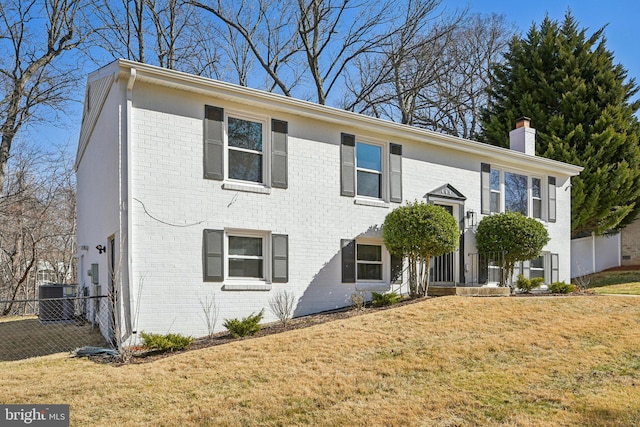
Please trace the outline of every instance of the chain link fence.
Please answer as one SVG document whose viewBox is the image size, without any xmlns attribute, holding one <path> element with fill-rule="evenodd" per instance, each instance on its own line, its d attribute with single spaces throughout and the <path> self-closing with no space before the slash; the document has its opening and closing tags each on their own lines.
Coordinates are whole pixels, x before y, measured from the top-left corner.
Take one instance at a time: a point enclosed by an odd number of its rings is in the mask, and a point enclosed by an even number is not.
<svg viewBox="0 0 640 427">
<path fill-rule="evenodd" d="M 8 315 L 0 316 L 0 361 L 11 361 L 63 352 L 71 352 L 82 347 L 89 346 L 113 348 L 113 345 L 106 340 L 112 325 L 110 306 L 107 296 L 97 296 L 75 295 L 73 285 L 50 285 L 41 287 L 39 298 L 35 299 L 7 300 L 0 300 L 0 312 L 8 312 Z"/>
</svg>

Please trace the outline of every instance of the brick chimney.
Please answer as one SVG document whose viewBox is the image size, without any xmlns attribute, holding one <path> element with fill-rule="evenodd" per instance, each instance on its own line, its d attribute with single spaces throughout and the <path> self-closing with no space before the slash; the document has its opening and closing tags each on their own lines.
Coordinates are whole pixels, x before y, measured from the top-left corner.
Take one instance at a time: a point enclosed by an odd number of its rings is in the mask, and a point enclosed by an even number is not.
<svg viewBox="0 0 640 427">
<path fill-rule="evenodd" d="M 510 143 L 510 149 L 521 152 L 525 154 L 535 156 L 535 138 L 536 130 L 530 127 L 530 123 L 531 119 L 527 117 L 522 117 L 516 120 L 516 128 L 509 133 Z"/>
</svg>

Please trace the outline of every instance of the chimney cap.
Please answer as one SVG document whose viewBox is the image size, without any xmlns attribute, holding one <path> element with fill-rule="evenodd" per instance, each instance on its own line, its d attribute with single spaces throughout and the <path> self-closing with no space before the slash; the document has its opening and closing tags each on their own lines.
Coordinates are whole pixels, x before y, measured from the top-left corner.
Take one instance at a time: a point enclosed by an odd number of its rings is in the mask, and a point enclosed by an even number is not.
<svg viewBox="0 0 640 427">
<path fill-rule="evenodd" d="M 524 127 L 529 128 L 530 126 L 531 119 L 528 117 L 524 116 L 519 118 L 516 120 L 516 129 L 519 128 Z"/>
</svg>

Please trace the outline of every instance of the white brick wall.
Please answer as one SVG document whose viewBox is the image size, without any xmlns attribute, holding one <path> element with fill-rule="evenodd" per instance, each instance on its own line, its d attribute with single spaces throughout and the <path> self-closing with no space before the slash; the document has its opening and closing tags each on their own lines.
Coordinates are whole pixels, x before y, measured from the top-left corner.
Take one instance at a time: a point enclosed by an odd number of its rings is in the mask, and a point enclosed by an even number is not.
<svg viewBox="0 0 640 427">
<path fill-rule="evenodd" d="M 133 270 L 129 281 L 133 298 L 141 297 L 131 309 L 140 313 L 133 329 L 159 333 L 176 332 L 199 336 L 207 333 L 200 300 L 215 297 L 219 310 L 217 329 L 221 331 L 224 318 L 243 317 L 265 308 L 265 321 L 276 320 L 267 307 L 269 299 L 280 289 L 292 291 L 296 297 L 296 316 L 349 305 L 355 284 L 341 284 L 340 240 L 357 238 L 382 225 L 385 217 L 397 204 L 391 202 L 387 208 L 356 205 L 353 198 L 340 196 L 340 132 L 352 133 L 359 137 L 403 144 L 403 196 L 405 200 L 423 200 L 426 194 L 445 184 L 451 184 L 466 197 L 465 210 L 475 210 L 480 221 L 480 163 L 493 160 L 482 156 L 396 138 L 393 134 L 380 135 L 366 128 L 351 128 L 278 112 L 265 116 L 289 121 L 289 189 L 272 188 L 269 195 L 222 189 L 221 182 L 203 179 L 202 140 L 204 104 L 263 115 L 268 112 L 223 100 L 159 87 L 140 82 L 134 87 L 131 138 L 131 152 L 132 224 L 128 231 L 132 244 L 131 260 Z M 261 230 L 289 235 L 289 282 L 284 284 L 274 283 L 270 291 L 223 291 L 223 283 L 202 282 L 202 230 L 226 228 Z M 108 176 L 114 165 L 112 160 L 93 178 L 87 178 L 102 153 L 96 148 L 88 151 L 79 171 L 79 238 L 90 240 L 109 233 L 106 229 L 114 229 L 114 194 L 92 206 L 100 191 L 92 193 L 94 186 L 113 187 L 112 178 L 99 185 L 96 181 Z M 558 177 L 558 223 L 547 225 L 553 239 L 545 250 L 560 254 L 560 278 L 569 279 L 569 192 L 563 190 L 569 183 L 566 177 Z M 108 146 L 111 151 L 118 140 L 107 130 L 90 142 L 90 146 Z M 475 252 L 472 233 L 466 233 L 465 254 Z M 114 91 L 121 95 L 112 97 L 112 103 L 124 103 L 123 91 Z M 112 115 L 104 115 L 103 122 L 116 120 Z M 97 214 L 105 205 L 109 207 L 105 213 Z"/>
</svg>

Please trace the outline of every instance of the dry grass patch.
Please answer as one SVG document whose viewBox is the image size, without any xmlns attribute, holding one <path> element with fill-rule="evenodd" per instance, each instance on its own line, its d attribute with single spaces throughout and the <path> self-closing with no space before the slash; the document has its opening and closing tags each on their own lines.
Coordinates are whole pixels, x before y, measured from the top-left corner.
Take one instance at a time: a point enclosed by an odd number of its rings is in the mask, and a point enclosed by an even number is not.
<svg viewBox="0 0 640 427">
<path fill-rule="evenodd" d="M 475 298 L 445 297 L 288 332 L 185 353 L 149 363 L 116 367 L 57 355 L 24 361 L 0 362 L 0 390 L 4 403 L 70 403 L 72 425 L 311 425 L 546 426 L 551 425 L 590 426 L 634 425 L 640 418 L 640 302 L 640 298 L 598 297 L 502 298 Z"/>
</svg>

